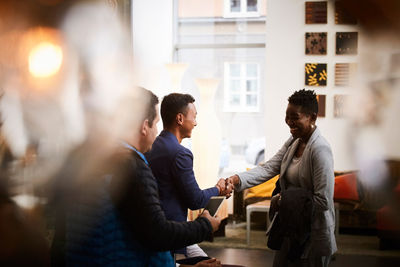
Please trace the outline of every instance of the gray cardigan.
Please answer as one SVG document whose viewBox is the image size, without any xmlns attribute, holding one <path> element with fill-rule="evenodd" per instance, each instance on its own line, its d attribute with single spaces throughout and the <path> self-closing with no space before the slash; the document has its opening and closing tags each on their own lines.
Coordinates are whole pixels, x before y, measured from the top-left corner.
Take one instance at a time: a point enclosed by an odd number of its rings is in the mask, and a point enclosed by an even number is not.
<svg viewBox="0 0 400 267">
<path fill-rule="evenodd" d="M 300 171 L 300 184 L 302 188 L 312 191 L 315 210 L 314 220 L 312 225 L 311 242 L 310 248 L 315 253 L 322 255 L 331 255 L 337 250 L 334 232 L 334 227 L 335 219 L 333 198 L 334 186 L 334 181 L 333 158 L 331 149 L 329 144 L 321 134 L 318 128 L 316 128 L 309 140 L 303 153 L 299 167 Z M 285 173 L 293 157 L 299 142 L 299 139 L 294 140 L 291 136 L 283 146 L 271 159 L 247 172 L 239 173 L 240 183 L 234 188 L 238 191 L 260 184 L 280 174 L 280 184 L 282 191 L 287 189 L 285 181 Z"/>
</svg>

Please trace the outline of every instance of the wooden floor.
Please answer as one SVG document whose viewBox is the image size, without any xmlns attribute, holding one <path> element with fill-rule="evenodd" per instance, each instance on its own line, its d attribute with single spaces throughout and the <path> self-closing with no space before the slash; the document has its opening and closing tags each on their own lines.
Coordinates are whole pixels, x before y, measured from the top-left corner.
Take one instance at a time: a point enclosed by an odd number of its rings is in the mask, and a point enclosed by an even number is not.
<svg viewBox="0 0 400 267">
<path fill-rule="evenodd" d="M 249 267 L 261 267 L 272 266 L 273 258 L 273 252 L 264 250 L 254 249 L 217 248 L 203 247 L 204 251 L 211 257 L 214 257 L 220 260 L 224 264 L 232 264 L 241 265 Z M 400 267 L 400 258 L 394 257 L 359 256 L 357 255 L 336 255 L 334 259 L 329 266 L 332 267 L 362 267 Z"/>
</svg>

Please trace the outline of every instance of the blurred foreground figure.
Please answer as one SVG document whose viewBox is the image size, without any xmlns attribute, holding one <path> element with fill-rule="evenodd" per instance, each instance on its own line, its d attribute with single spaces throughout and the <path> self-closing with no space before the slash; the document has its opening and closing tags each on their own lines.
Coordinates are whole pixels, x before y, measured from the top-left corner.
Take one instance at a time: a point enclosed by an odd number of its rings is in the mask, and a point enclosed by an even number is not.
<svg viewBox="0 0 400 267">
<path fill-rule="evenodd" d="M 0 265 L 17 265 L 28 262 L 32 267 L 49 264 L 48 252 L 44 257 L 43 236 L 39 227 L 25 220 L 20 208 L 11 199 L 16 199 L 19 206 L 35 207 L 47 202 L 57 213 L 56 225 L 63 225 L 62 215 L 66 215 L 61 208 L 83 192 L 75 189 L 85 186 L 95 192 L 99 187 L 99 178 L 112 164 L 109 159 L 115 145 L 116 136 L 123 132 L 126 124 L 125 106 L 120 103 L 126 94 L 134 94 L 132 87 L 129 35 L 118 17 L 117 9 L 107 1 L 49 0 L 31 0 L 21 1 L 5 0 L 0 2 L 0 86 L 2 97 L 0 101 L 0 108 L 4 122 L 2 130 L 12 153 L 17 159 L 21 158 L 34 147 L 35 160 L 27 164 L 12 164 L 13 169 L 9 180 L 2 171 L 0 183 L 1 200 L 0 229 Z M 52 242 L 56 247 L 66 243 Z M 44 185 L 49 183 L 48 191 L 44 191 Z M 51 242 L 52 229 L 49 229 L 49 238 Z M 133 119 L 139 114 L 128 114 Z M 47 218 L 52 221 L 52 215 L 46 214 Z M 52 265 L 57 265 L 57 261 L 53 261 Z"/>
<path fill-rule="evenodd" d="M 143 153 L 149 150 L 157 134 L 158 110 L 158 99 L 153 93 L 138 87 L 135 97 L 126 97 L 121 103 L 130 103 L 130 109 L 126 110 L 131 118 L 131 122 L 127 124 L 127 131 L 120 135 L 120 140 L 114 139 L 114 147 L 107 152 L 111 154 L 103 154 L 102 161 L 92 162 L 91 157 L 97 144 L 89 141 L 71 153 L 55 180 L 54 201 L 57 214 L 56 231 L 52 249 L 52 265 L 57 266 L 70 265 L 74 266 L 99 265 L 103 266 L 112 264 L 128 266 L 175 266 L 169 250 L 199 242 L 211 237 L 212 232 L 218 228 L 220 220 L 212 217 L 206 212 L 194 222 L 184 222 L 180 223 L 168 221 L 160 205 L 157 183 L 148 165 Z"/>
<path fill-rule="evenodd" d="M 349 116 L 353 127 L 350 136 L 350 141 L 353 146 L 354 156 L 357 165 L 359 179 L 365 189 L 363 202 L 377 209 L 377 229 L 381 249 L 400 246 L 400 127 L 398 115 L 400 110 L 400 2 L 396 0 L 381 1 L 377 0 L 347 0 L 341 2 L 346 12 L 356 18 L 360 27 L 362 49 L 360 49 L 359 62 L 358 84 L 353 88 L 349 108 Z"/>
<path fill-rule="evenodd" d="M 9 191 L 9 174 L 10 166 L 14 159 L 2 134 L 0 132 L 0 238 L 0 266 L 50 266 L 49 248 L 47 240 L 44 237 L 44 233 L 40 231 L 34 213 L 28 213 L 20 208 L 11 198 Z"/>
</svg>

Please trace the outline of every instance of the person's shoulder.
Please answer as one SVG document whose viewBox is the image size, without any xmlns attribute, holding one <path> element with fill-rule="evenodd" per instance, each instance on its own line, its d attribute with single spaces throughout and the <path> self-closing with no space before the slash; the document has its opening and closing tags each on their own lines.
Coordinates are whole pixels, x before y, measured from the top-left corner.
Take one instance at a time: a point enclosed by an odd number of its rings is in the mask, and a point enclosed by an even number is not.
<svg viewBox="0 0 400 267">
<path fill-rule="evenodd" d="M 170 153 L 175 151 L 179 149 L 180 145 L 175 136 L 171 133 L 164 131 L 155 139 L 155 140 L 152 146 L 152 148 L 151 152 L 154 151 L 156 152 L 161 150 L 163 151 L 167 151 Z"/>
<path fill-rule="evenodd" d="M 315 139 L 313 143 L 314 147 L 329 147 L 330 149 L 330 145 L 326 138 L 321 134 L 319 134 Z"/>
<path fill-rule="evenodd" d="M 176 157 L 188 157 L 193 158 L 193 154 L 192 154 L 191 150 L 180 144 L 179 143 L 179 147 L 177 149 Z"/>
<path fill-rule="evenodd" d="M 320 134 L 312 141 L 310 148 L 313 154 L 316 155 L 331 155 L 332 157 L 332 150 L 330 145 L 328 141 Z"/>
</svg>

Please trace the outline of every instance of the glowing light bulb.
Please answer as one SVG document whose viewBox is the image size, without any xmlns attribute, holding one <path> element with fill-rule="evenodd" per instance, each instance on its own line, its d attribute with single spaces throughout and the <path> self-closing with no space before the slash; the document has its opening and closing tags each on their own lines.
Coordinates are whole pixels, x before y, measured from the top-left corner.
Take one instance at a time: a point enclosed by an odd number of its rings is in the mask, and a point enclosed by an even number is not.
<svg viewBox="0 0 400 267">
<path fill-rule="evenodd" d="M 37 45 L 33 47 L 29 54 L 29 70 L 32 75 L 36 77 L 44 78 L 53 75 L 58 72 L 62 64 L 63 56 L 62 50 L 60 46 L 53 44 L 49 42 L 42 42 Z"/>
</svg>

